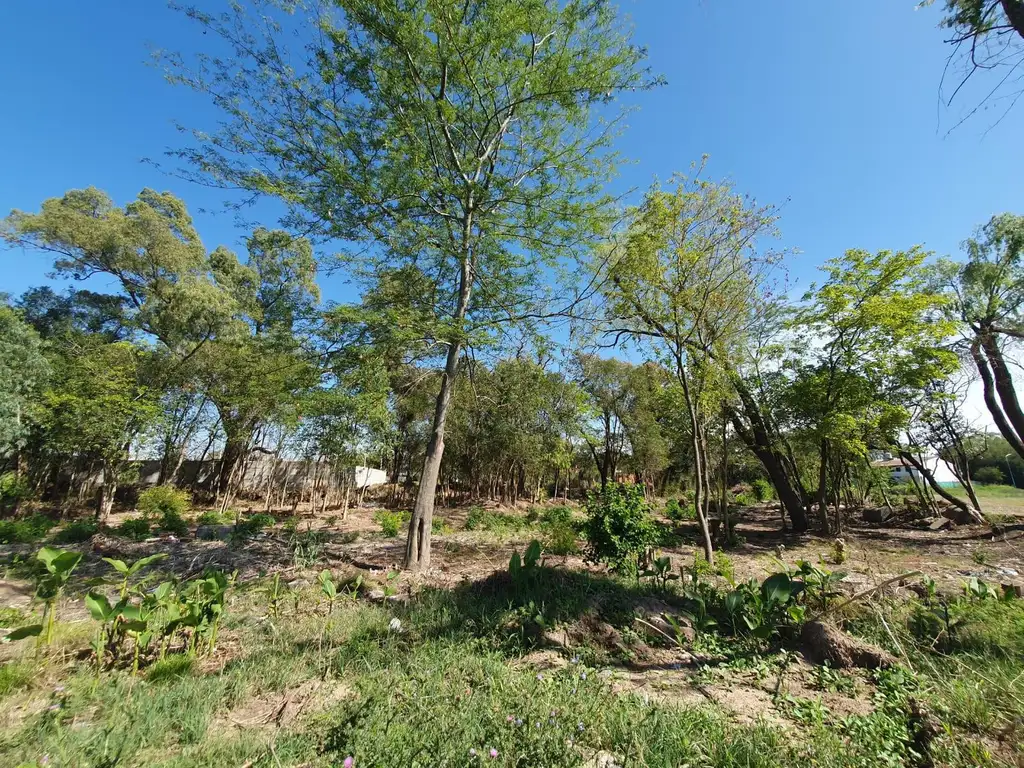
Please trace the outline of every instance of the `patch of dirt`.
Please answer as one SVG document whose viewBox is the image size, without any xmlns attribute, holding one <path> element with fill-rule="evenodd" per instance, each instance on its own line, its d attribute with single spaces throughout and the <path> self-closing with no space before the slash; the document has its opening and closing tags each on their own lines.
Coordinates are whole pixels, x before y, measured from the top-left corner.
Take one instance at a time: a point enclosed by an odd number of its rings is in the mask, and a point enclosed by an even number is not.
<svg viewBox="0 0 1024 768">
<path fill-rule="evenodd" d="M 30 605 L 34 592 L 32 585 L 26 581 L 7 580 L 0 580 L 0 607 L 10 608 L 25 609 Z"/>
<path fill-rule="evenodd" d="M 343 682 L 335 681 L 309 680 L 298 686 L 285 691 L 254 697 L 237 707 L 217 717 L 210 726 L 212 733 L 225 733 L 246 729 L 269 730 L 290 726 L 300 718 L 326 709 L 354 694 Z"/>
</svg>

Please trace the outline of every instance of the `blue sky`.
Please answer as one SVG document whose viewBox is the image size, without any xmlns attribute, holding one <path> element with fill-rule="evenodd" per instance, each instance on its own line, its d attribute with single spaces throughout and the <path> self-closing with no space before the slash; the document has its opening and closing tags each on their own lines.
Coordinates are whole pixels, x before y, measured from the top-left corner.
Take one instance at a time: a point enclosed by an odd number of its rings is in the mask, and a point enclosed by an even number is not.
<svg viewBox="0 0 1024 768">
<path fill-rule="evenodd" d="M 939 106 L 938 89 L 947 52 L 935 7 L 915 11 L 916 0 L 860 0 L 843 3 L 797 0 L 776 3 L 698 0 L 623 0 L 621 7 L 635 22 L 636 40 L 649 48 L 653 68 L 669 79 L 666 87 L 644 95 L 619 148 L 637 162 L 624 168 L 617 188 L 645 187 L 656 177 L 665 178 L 708 152 L 710 177 L 728 177 L 762 202 L 785 203 L 781 225 L 785 245 L 801 252 L 792 262 L 791 275 L 802 288 L 816 276 L 814 266 L 850 247 L 902 249 L 918 242 L 941 253 L 957 253 L 959 242 L 995 212 L 1024 210 L 1024 156 L 1015 150 L 1024 131 L 1024 104 L 994 127 L 994 114 L 981 114 L 947 135 L 962 110 L 946 111 Z M 158 0 L 125 3 L 108 0 L 15 0 L 0 4 L 0 29 L 6 30 L 0 68 L 5 74 L 4 119 L 0 121 L 0 215 L 15 207 L 35 210 L 43 199 L 90 183 L 107 191 L 122 205 L 146 186 L 172 190 L 187 201 L 208 248 L 223 244 L 238 248 L 242 236 L 229 213 L 217 212 L 224 194 L 179 181 L 142 162 L 183 141 L 172 125 L 175 119 L 197 127 L 214 127 L 218 115 L 197 95 L 165 84 L 158 69 L 148 65 L 148 45 L 190 51 L 212 42 Z M 44 281 L 51 263 L 42 254 L 0 251 L 0 290 L 15 294 Z M 324 285 L 325 299 L 346 300 L 352 294 L 338 277 Z M 201 7 L 220 8 L 220 1 L 196 0 Z M 272 205 L 257 212 L 272 220 Z"/>
</svg>

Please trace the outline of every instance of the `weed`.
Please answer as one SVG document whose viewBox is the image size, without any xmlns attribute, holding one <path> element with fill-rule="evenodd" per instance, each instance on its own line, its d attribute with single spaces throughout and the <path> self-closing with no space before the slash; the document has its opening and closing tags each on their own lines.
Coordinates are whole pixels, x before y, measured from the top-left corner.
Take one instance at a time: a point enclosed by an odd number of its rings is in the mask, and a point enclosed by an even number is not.
<svg viewBox="0 0 1024 768">
<path fill-rule="evenodd" d="M 234 527 L 233 536 L 239 539 L 250 538 L 258 534 L 265 528 L 274 526 L 277 521 L 273 516 L 265 513 L 257 513 L 246 517 L 238 521 Z"/>
<path fill-rule="evenodd" d="M 45 515 L 35 514 L 30 517 L 18 520 L 0 520 L 0 543 L 6 544 L 21 543 L 31 543 L 41 540 L 57 524 Z"/>
<path fill-rule="evenodd" d="M 98 532 L 98 525 L 96 520 L 77 520 L 73 521 L 68 524 L 54 536 L 53 540 L 55 543 L 66 544 L 82 543 L 90 540 Z"/>
<path fill-rule="evenodd" d="M 124 520 L 116 530 L 117 535 L 136 540 L 144 540 L 150 536 L 150 523 L 144 518 L 138 517 Z"/>
<path fill-rule="evenodd" d="M 168 485 L 161 485 L 147 489 L 140 494 L 136 506 L 137 510 L 144 516 L 148 518 L 161 518 L 168 513 L 174 513 L 180 518 L 186 513 L 190 504 L 190 497 L 188 493 Z"/>
<path fill-rule="evenodd" d="M 159 528 L 165 532 L 178 536 L 185 536 L 189 530 L 187 521 L 183 518 L 181 514 L 173 509 L 166 509 L 160 516 L 158 522 Z"/>
<path fill-rule="evenodd" d="M 28 687 L 31 683 L 36 671 L 31 663 L 25 662 L 10 661 L 0 666 L 0 698 L 7 696 L 18 690 Z"/>
<path fill-rule="evenodd" d="M 677 580 L 681 577 L 673 573 L 671 569 L 671 560 L 669 556 L 660 556 L 653 560 L 650 567 L 641 573 L 641 577 L 649 578 L 656 584 L 658 588 L 664 591 L 667 587 L 669 581 Z"/>
<path fill-rule="evenodd" d="M 486 531 L 501 534 L 515 533 L 529 526 L 528 519 L 517 515 L 488 510 L 480 507 L 471 507 L 466 517 L 465 529 L 469 531 Z"/>
<path fill-rule="evenodd" d="M 665 510 L 666 517 L 673 522 L 679 522 L 697 520 L 696 510 L 692 502 L 682 502 L 674 498 L 667 499 Z"/>
<path fill-rule="evenodd" d="M 775 499 L 775 488 L 768 480 L 761 478 L 757 478 L 751 484 L 751 491 L 755 499 L 759 502 L 769 501 Z"/>
<path fill-rule="evenodd" d="M 988 554 L 980 547 L 976 547 L 972 552 L 972 559 L 976 564 L 984 566 L 989 562 Z"/>
<path fill-rule="evenodd" d="M 841 693 L 851 697 L 856 693 L 856 683 L 854 679 L 845 673 L 832 667 L 827 662 L 823 665 L 814 667 L 812 671 L 814 686 L 820 690 Z"/>
<path fill-rule="evenodd" d="M 443 535 L 450 534 L 453 530 L 449 524 L 442 518 L 438 516 L 433 516 L 431 523 L 431 532 L 434 534 L 438 534 Z"/>
<path fill-rule="evenodd" d="M 392 538 L 398 536 L 403 525 L 407 524 L 411 519 L 411 513 L 407 511 L 393 511 L 381 510 L 374 514 L 373 519 L 380 527 L 382 533 L 385 537 Z"/>
<path fill-rule="evenodd" d="M 310 567 L 320 560 L 323 554 L 326 536 L 321 530 L 309 530 L 304 532 L 292 532 L 289 542 L 292 552 L 293 562 L 296 567 Z"/>
<path fill-rule="evenodd" d="M 206 526 L 218 526 L 233 521 L 233 516 L 229 518 L 226 515 L 222 516 L 217 510 L 206 510 L 199 515 L 196 520 L 197 525 Z"/>
<path fill-rule="evenodd" d="M 45 567 L 43 574 L 37 577 L 35 597 L 44 603 L 43 619 L 40 624 L 29 625 L 18 628 L 7 635 L 6 639 L 12 641 L 37 636 L 39 646 L 49 645 L 52 641 L 56 622 L 56 608 L 71 574 L 82 559 L 82 554 L 75 552 L 62 551 L 49 547 L 44 547 L 38 552 L 36 557 Z"/>
</svg>

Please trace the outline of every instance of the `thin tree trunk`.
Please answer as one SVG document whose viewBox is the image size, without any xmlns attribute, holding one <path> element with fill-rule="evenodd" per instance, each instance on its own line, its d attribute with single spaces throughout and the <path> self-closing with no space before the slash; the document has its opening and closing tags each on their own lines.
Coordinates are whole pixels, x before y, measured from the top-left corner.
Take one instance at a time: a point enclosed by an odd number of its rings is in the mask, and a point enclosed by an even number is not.
<svg viewBox="0 0 1024 768">
<path fill-rule="evenodd" d="M 705 457 L 701 436 L 701 427 L 698 412 L 692 395 L 689 381 L 681 360 L 677 358 L 676 363 L 678 377 L 682 386 L 690 420 L 694 453 L 695 477 L 695 496 L 694 503 L 702 538 L 702 543 L 706 560 L 712 566 L 714 562 L 714 555 L 707 516 L 707 500 L 705 492 L 707 488 Z"/>
<path fill-rule="evenodd" d="M 979 512 L 966 504 L 963 500 L 956 497 L 951 494 L 935 481 L 933 473 L 916 457 L 909 451 L 900 450 L 900 456 L 903 461 L 908 462 L 918 470 L 934 492 L 972 519 L 975 523 L 984 524 L 985 520 Z"/>
</svg>

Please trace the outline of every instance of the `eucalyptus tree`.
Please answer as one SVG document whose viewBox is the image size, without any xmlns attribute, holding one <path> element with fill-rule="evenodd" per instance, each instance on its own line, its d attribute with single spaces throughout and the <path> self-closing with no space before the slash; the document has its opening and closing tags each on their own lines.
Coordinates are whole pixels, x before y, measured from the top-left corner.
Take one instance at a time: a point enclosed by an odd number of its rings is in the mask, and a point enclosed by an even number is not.
<svg viewBox="0 0 1024 768">
<path fill-rule="evenodd" d="M 620 93 L 648 87 L 656 81 L 642 67 L 645 53 L 630 42 L 630 31 L 606 0 L 335 0 L 307 10 L 301 5 L 261 3 L 259 18 L 249 17 L 238 3 L 220 17 L 189 9 L 188 15 L 226 44 L 229 56 L 202 56 L 196 66 L 179 54 L 165 57 L 172 79 L 208 95 L 226 116 L 219 132 L 195 132 L 196 145 L 174 153 L 205 181 L 280 199 L 287 207 L 286 224 L 304 232 L 372 247 L 357 246 L 356 273 L 413 264 L 431 280 L 431 328 L 442 371 L 407 545 L 406 566 L 416 570 L 430 565 L 430 529 L 449 406 L 465 346 L 476 338 L 538 311 L 551 266 L 587 248 L 607 227 L 611 211 L 600 190 L 616 165 L 610 146 L 622 114 L 613 103 Z M 284 41 L 299 40 L 303 50 L 290 54 Z"/>
<path fill-rule="evenodd" d="M 597 426 L 585 423 L 581 425 L 581 433 L 597 467 L 602 488 L 615 479 L 620 460 L 627 448 L 626 430 L 623 422 L 630 394 L 630 379 L 634 366 L 628 362 L 612 358 L 602 358 L 593 354 L 578 354 L 574 362 L 577 384 L 586 395 Z"/>
</svg>

